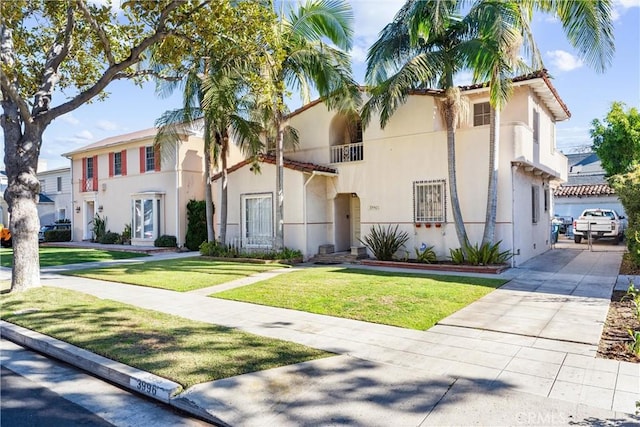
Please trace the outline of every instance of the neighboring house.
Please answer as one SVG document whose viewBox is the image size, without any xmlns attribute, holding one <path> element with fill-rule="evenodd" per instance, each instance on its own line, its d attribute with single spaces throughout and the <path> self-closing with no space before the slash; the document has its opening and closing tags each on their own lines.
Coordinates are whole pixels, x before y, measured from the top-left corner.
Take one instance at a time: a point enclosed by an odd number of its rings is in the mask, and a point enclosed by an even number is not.
<svg viewBox="0 0 640 427">
<path fill-rule="evenodd" d="M 405 245 L 410 257 L 423 242 L 434 246 L 439 258 L 447 258 L 450 248 L 459 247 L 451 211 L 447 165 L 446 130 L 437 100 L 441 92 L 436 89 L 414 92 L 397 111 L 383 131 L 375 117 L 366 130 L 337 113 L 329 111 L 322 102 L 315 101 L 292 113 L 288 122 L 299 132 L 299 148 L 285 153 L 284 188 L 284 226 L 285 246 L 301 250 L 307 259 L 318 253 L 320 245 L 333 245 L 338 252 L 362 245 L 360 241 L 374 225 L 399 225 L 399 230 L 408 232 L 411 240 Z M 501 247 L 514 252 L 513 264 L 518 264 L 550 248 L 550 218 L 553 211 L 551 193 L 567 176 L 567 158 L 555 148 L 555 122 L 569 119 L 570 113 L 550 82 L 546 72 L 541 72 L 515 79 L 513 96 L 501 115 L 496 241 L 502 241 Z M 487 195 L 489 144 L 489 88 L 475 85 L 462 88 L 470 102 L 468 117 L 462 117 L 456 136 L 457 185 L 462 213 L 472 245 L 481 240 L 484 227 Z M 263 156 L 259 174 L 255 174 L 251 162 L 242 162 L 229 169 L 227 240 L 245 248 L 269 247 L 273 244 L 276 195 L 275 186 L 276 167 L 272 156 Z M 219 174 L 213 179 L 220 186 Z"/>
<path fill-rule="evenodd" d="M 620 215 L 625 215 L 623 207 L 613 188 L 608 185 L 605 172 L 601 165 L 601 161 L 596 153 L 567 154 L 569 168 L 568 173 L 568 181 L 554 191 L 555 203 L 554 213 L 560 216 L 578 218 L 584 209 L 592 208 L 615 209 Z"/>
<path fill-rule="evenodd" d="M 72 236 L 75 241 L 88 240 L 93 238 L 93 219 L 97 215 L 106 220 L 106 228 L 113 232 L 122 233 L 126 225 L 130 225 L 132 232 L 132 245 L 152 246 L 156 238 L 162 235 L 174 235 L 179 245 L 184 245 L 187 225 L 186 206 L 190 199 L 204 200 L 204 167 L 202 130 L 195 128 L 179 130 L 180 143 L 165 146 L 161 149 L 153 143 L 158 129 L 154 128 L 108 138 L 65 154 L 72 162 L 74 216 Z M 241 158 L 231 156 L 230 160 L 236 162 Z"/>
<path fill-rule="evenodd" d="M 57 221 L 68 220 L 72 220 L 72 208 L 73 204 L 72 196 L 71 173 L 70 167 L 48 170 L 36 173 L 40 183 L 40 193 L 37 208 L 41 225 L 53 224 Z"/>
</svg>

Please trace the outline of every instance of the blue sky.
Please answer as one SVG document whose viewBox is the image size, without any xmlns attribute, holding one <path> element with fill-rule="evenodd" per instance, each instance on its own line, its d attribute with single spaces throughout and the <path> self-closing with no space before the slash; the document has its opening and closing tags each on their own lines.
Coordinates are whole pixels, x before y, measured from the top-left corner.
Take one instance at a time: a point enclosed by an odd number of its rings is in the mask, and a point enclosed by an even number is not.
<svg viewBox="0 0 640 427">
<path fill-rule="evenodd" d="M 558 21 L 549 16 L 536 16 L 533 26 L 533 31 L 545 65 L 553 78 L 552 82 L 572 113 L 572 119 L 558 124 L 557 139 L 558 148 L 566 153 L 590 144 L 589 129 L 594 118 L 603 119 L 613 101 L 623 101 L 630 107 L 640 108 L 640 0 L 615 0 L 615 22 L 616 54 L 612 65 L 604 74 L 599 74 L 586 65 L 581 63 L 566 39 Z M 88 104 L 54 121 L 45 132 L 40 158 L 46 160 L 48 169 L 68 166 L 69 162 L 62 154 L 107 137 L 152 127 L 156 119 L 166 110 L 180 106 L 180 94 L 162 100 L 154 94 L 154 84 L 148 84 L 142 89 L 126 81 L 117 81 L 108 86 L 109 98 L 105 101 Z M 355 18 L 355 44 L 352 52 L 354 71 L 358 82 L 363 83 L 366 52 L 384 25 L 390 21 L 404 1 L 394 0 L 352 0 Z M 294 100 L 290 106 L 293 110 L 302 105 Z M 461 83 L 469 83 L 468 78 L 461 76 Z M 59 98 L 54 100 L 54 105 L 62 102 Z"/>
</svg>

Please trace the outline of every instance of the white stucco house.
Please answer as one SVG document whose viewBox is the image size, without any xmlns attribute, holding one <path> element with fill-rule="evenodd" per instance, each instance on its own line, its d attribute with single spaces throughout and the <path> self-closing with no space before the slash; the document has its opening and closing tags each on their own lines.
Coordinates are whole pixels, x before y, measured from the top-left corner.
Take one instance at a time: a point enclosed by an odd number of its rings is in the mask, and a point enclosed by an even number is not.
<svg viewBox="0 0 640 427">
<path fill-rule="evenodd" d="M 602 167 L 599 157 L 593 152 L 584 153 L 568 154 L 568 181 L 555 190 L 554 212 L 560 216 L 577 218 L 586 209 L 592 208 L 613 209 L 622 215 L 626 215 L 621 202 L 615 191 L 608 183 L 606 179 L 606 173 Z"/>
<path fill-rule="evenodd" d="M 37 208 L 41 225 L 52 224 L 57 221 L 72 219 L 72 194 L 71 171 L 70 167 L 64 167 L 38 172 L 37 176 L 40 182 L 40 196 Z"/>
<path fill-rule="evenodd" d="M 153 246 L 155 239 L 161 235 L 171 235 L 176 237 L 179 246 L 184 245 L 187 225 L 186 205 L 191 199 L 204 200 L 204 146 L 201 129 L 196 124 L 188 129 L 184 128 L 177 131 L 181 142 L 160 148 L 153 143 L 158 129 L 153 128 L 107 138 L 65 154 L 71 161 L 71 171 L 73 186 L 73 220 L 72 241 L 90 240 L 93 236 L 92 221 L 96 214 L 107 220 L 106 229 L 122 234 L 126 225 L 130 225 L 132 232 L 132 245 Z M 229 161 L 239 162 L 239 152 L 233 150 Z"/>
<path fill-rule="evenodd" d="M 414 92 L 396 112 L 384 130 L 375 117 L 364 132 L 359 124 L 350 125 L 346 118 L 328 110 L 322 102 L 315 101 L 290 114 L 288 123 L 300 133 L 298 149 L 285 152 L 284 189 L 284 246 L 301 250 L 307 260 L 317 254 L 321 245 L 334 245 L 336 252 L 362 245 L 359 240 L 375 225 L 397 225 L 412 236 L 406 247 L 410 255 L 423 243 L 434 246 L 439 258 L 447 258 L 450 248 L 459 248 L 451 212 L 447 167 L 446 128 L 440 117 L 437 89 Z M 567 179 L 567 159 L 555 147 L 555 123 L 570 118 L 570 112 L 551 83 L 545 70 L 515 79 L 513 96 L 501 114 L 497 224 L 496 239 L 502 241 L 501 248 L 514 251 L 513 264 L 518 264 L 549 249 L 553 190 Z M 484 226 L 488 176 L 489 116 L 489 90 L 481 84 L 462 88 L 470 103 L 469 112 L 456 132 L 457 182 L 462 214 L 472 244 L 480 241 Z M 240 162 L 229 170 L 227 239 L 244 247 L 267 246 L 273 244 L 276 194 L 276 169 L 273 157 L 263 156 L 259 174 L 254 173 L 251 162 Z M 222 184 L 219 175 L 213 178 L 218 187 Z"/>
</svg>

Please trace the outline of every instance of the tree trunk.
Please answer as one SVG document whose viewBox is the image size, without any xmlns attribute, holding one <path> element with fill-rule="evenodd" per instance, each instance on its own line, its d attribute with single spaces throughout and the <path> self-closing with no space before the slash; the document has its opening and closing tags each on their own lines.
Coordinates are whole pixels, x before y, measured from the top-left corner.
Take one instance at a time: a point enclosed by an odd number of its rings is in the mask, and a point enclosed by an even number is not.
<svg viewBox="0 0 640 427">
<path fill-rule="evenodd" d="M 460 207 L 457 189 L 456 166 L 455 139 L 455 132 L 456 122 L 455 113 L 452 108 L 448 108 L 445 114 L 447 129 L 447 145 L 448 167 L 449 189 L 451 201 L 452 212 L 454 220 L 456 232 L 460 245 L 463 249 L 468 241 L 468 239 Z"/>
<path fill-rule="evenodd" d="M 35 124 L 25 126 L 25 134 L 21 136 L 11 131 L 7 132 L 8 127 L 4 125 L 5 137 L 5 159 L 8 184 L 4 197 L 8 204 L 10 216 L 9 228 L 12 235 L 13 249 L 13 261 L 11 291 L 23 291 L 30 288 L 40 286 L 39 253 L 38 233 L 40 226 L 37 208 L 37 203 L 39 191 L 39 182 L 36 175 L 38 153 L 42 140 L 42 129 Z"/>
<path fill-rule="evenodd" d="M 223 245 L 226 244 L 226 239 L 228 208 L 228 168 L 227 164 L 228 146 L 229 142 L 228 137 L 224 137 L 221 153 L 222 180 L 221 185 L 222 187 L 220 205 L 220 231 L 219 235 L 220 241 Z"/>
<path fill-rule="evenodd" d="M 277 194 L 276 211 L 276 218 L 275 249 L 279 251 L 284 248 L 284 232 L 283 228 L 284 218 L 284 161 L 283 157 L 284 145 L 284 127 L 282 115 L 278 111 L 276 120 L 277 126 L 276 149 L 276 190 Z"/>
<path fill-rule="evenodd" d="M 205 210 L 206 214 L 207 236 L 207 241 L 211 242 L 215 241 L 215 234 L 213 220 L 214 209 L 212 197 L 211 174 L 211 144 L 205 141 L 204 159 L 205 163 Z M 207 129 L 206 124 L 204 129 Z"/>
<path fill-rule="evenodd" d="M 483 235 L 482 244 L 494 244 L 497 215 L 498 188 L 497 190 L 498 180 L 499 154 L 500 144 L 500 111 L 492 106 L 491 110 L 490 121 L 489 157 L 489 172 L 487 200 L 485 226 Z"/>
</svg>

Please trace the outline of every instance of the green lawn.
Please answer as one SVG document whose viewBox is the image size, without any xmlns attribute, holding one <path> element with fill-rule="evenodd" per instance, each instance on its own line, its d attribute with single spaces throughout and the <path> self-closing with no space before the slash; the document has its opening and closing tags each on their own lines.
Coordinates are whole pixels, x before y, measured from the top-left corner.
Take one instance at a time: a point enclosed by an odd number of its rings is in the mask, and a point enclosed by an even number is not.
<svg viewBox="0 0 640 427">
<path fill-rule="evenodd" d="M 442 319 L 492 291 L 507 281 L 503 280 L 449 276 L 434 276 L 415 274 L 404 274 L 334 267 L 335 268 L 312 268 L 294 272 L 251 285 L 214 294 L 213 297 L 254 303 L 340 317 L 421 330 L 426 330 Z"/>
<path fill-rule="evenodd" d="M 64 274 L 103 280 L 153 287 L 183 292 L 221 284 L 229 281 L 274 269 L 288 267 L 281 264 L 265 264 L 243 263 L 212 261 L 208 259 L 199 257 L 138 263 L 95 269 L 90 269 L 66 272 Z"/>
<path fill-rule="evenodd" d="M 69 264 L 82 263 L 134 258 L 147 256 L 146 254 L 120 251 L 109 251 L 92 249 L 53 247 L 40 247 L 40 267 L 56 266 Z M 13 262 L 13 250 L 10 248 L 0 248 L 0 266 L 7 267 L 11 267 Z"/>
<path fill-rule="evenodd" d="M 195 384 L 330 356 L 332 354 L 293 343 L 261 337 L 229 328 L 189 320 L 108 300 L 102 300 L 86 294 L 57 288 L 41 287 L 17 294 L 0 295 L 0 314 L 2 319 L 70 343 L 106 357 L 178 382 L 186 388 Z"/>
</svg>

